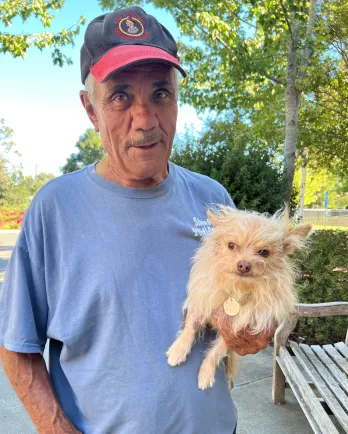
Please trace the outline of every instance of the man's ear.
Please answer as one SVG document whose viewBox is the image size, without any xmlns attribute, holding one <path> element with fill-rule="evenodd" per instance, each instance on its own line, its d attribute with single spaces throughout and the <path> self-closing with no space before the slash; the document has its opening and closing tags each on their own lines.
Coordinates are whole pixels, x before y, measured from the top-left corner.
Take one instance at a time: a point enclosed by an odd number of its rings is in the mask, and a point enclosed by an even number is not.
<svg viewBox="0 0 348 434">
<path fill-rule="evenodd" d="M 312 227 L 312 226 L 308 224 L 293 226 L 288 226 L 285 230 L 285 236 L 283 244 L 283 250 L 285 254 L 291 254 L 295 249 L 300 249 L 304 246 L 304 242 Z"/>
<path fill-rule="evenodd" d="M 95 132 L 99 132 L 99 126 L 98 119 L 96 115 L 95 108 L 91 102 L 87 91 L 81 89 L 80 94 L 80 100 L 86 111 L 88 116 L 94 127 Z"/>
</svg>

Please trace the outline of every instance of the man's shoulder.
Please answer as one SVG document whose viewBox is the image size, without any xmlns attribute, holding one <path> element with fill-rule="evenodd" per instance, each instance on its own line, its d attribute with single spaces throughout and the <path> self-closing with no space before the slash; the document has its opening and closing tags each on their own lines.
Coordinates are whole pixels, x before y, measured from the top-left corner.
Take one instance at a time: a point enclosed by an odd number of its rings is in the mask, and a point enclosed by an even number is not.
<svg viewBox="0 0 348 434">
<path fill-rule="evenodd" d="M 213 179 L 208 176 L 192 171 L 181 166 L 176 165 L 177 172 L 179 176 L 183 179 L 190 185 L 196 187 L 194 188 L 205 190 L 205 191 L 210 190 L 216 192 L 227 193 L 226 189 L 217 181 Z"/>
<path fill-rule="evenodd" d="M 187 169 L 180 166 L 175 165 L 177 176 L 181 182 L 183 189 L 187 188 L 195 199 L 206 204 L 219 203 L 231 206 L 234 206 L 233 201 L 224 186 L 217 181 L 207 176 Z"/>
<path fill-rule="evenodd" d="M 81 169 L 67 174 L 61 175 L 53 179 L 43 186 L 38 192 L 35 197 L 35 201 L 41 202 L 46 201 L 53 198 L 61 196 L 65 196 L 73 194 L 74 190 L 76 191 L 81 184 L 85 182 L 86 177 L 85 175 L 85 171 L 88 170 L 88 166 Z"/>
<path fill-rule="evenodd" d="M 59 176 L 50 181 L 40 189 L 32 200 L 25 214 L 23 225 L 26 233 L 32 235 L 35 230 L 38 235 L 43 225 L 50 227 L 55 219 L 61 217 L 61 209 L 67 210 L 70 214 L 77 210 L 77 207 L 81 207 L 79 199 L 81 196 L 81 191 L 86 190 L 86 180 L 85 172 L 88 168 L 88 166 L 83 169 L 67 174 Z"/>
</svg>

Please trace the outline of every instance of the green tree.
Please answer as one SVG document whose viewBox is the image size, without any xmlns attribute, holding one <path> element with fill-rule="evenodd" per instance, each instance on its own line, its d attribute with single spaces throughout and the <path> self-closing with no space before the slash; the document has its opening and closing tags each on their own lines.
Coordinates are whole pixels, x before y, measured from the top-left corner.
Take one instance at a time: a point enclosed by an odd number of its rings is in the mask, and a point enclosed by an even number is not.
<svg viewBox="0 0 348 434">
<path fill-rule="evenodd" d="M 344 271 L 347 265 L 348 249 L 348 232 L 343 231 L 323 230 L 312 232 L 310 239 L 308 251 L 297 252 L 294 256 L 299 268 L 299 278 L 296 284 L 300 303 L 320 303 L 338 301 L 348 301 L 348 294 L 347 290 L 348 280 L 348 274 Z M 347 318 L 343 316 L 341 317 L 311 318 L 301 318 L 297 325 L 293 338 L 300 336 L 305 338 L 305 342 L 311 344 L 315 342 L 322 344 L 338 342 L 345 339 L 347 328 Z"/>
<path fill-rule="evenodd" d="M 322 65 L 327 58 L 337 72 L 339 66 L 346 64 L 347 35 L 345 31 L 336 31 L 346 25 L 348 6 L 347 0 L 333 0 L 329 2 L 286 0 L 231 0 L 206 2 L 202 0 L 152 0 L 153 4 L 170 12 L 173 16 L 183 35 L 189 37 L 192 42 L 180 45 L 182 57 L 189 74 L 182 87 L 181 96 L 184 102 L 191 103 L 200 110 L 210 108 L 220 113 L 226 110 L 233 110 L 248 124 L 253 124 L 254 133 L 267 142 L 272 135 L 282 142 L 283 164 L 283 176 L 287 183 L 285 200 L 289 201 L 294 174 L 297 147 L 306 145 L 299 138 L 299 117 L 305 100 L 314 96 L 316 108 L 320 103 L 319 93 L 313 93 L 312 78 L 317 70 L 324 71 L 327 75 L 329 70 Z M 100 0 L 101 5 L 105 8 L 128 6 L 135 3 L 131 0 Z M 338 145 L 337 141 L 330 141 L 330 145 Z M 144 1 L 137 1 L 138 5 L 144 5 Z M 332 158 L 337 158 L 337 151 Z M 330 154 L 326 153 L 327 160 Z"/>
<path fill-rule="evenodd" d="M 15 144 L 12 139 L 13 130 L 6 126 L 4 120 L 0 118 L 0 206 L 7 206 L 25 209 L 27 208 L 32 198 L 42 186 L 55 177 L 53 174 L 43 173 L 38 174 L 36 177 L 28 176 L 24 176 L 21 164 L 10 164 L 10 155 L 20 157 L 19 153 L 16 149 Z"/>
<path fill-rule="evenodd" d="M 343 177 L 327 169 L 314 170 L 312 167 L 307 168 L 304 206 L 307 208 L 323 208 L 324 204 L 325 192 L 329 191 L 329 208 L 333 209 L 338 208 L 345 208 L 348 204 L 348 176 Z M 299 190 L 301 179 L 301 171 L 298 169 L 295 174 L 294 184 Z"/>
<path fill-rule="evenodd" d="M 175 163 L 188 169 L 208 176 L 220 182 L 227 190 L 239 209 L 252 209 L 262 212 L 272 213 L 283 206 L 283 199 L 284 183 L 279 163 L 270 149 L 259 146 L 249 146 L 248 136 L 250 132 L 247 126 L 235 118 L 233 122 L 217 121 L 209 121 L 201 135 L 188 132 L 175 143 L 171 159 Z"/>
<path fill-rule="evenodd" d="M 10 174 L 10 182 L 6 193 L 6 197 L 4 203 L 7 206 L 25 210 L 29 205 L 31 201 L 35 195 L 46 183 L 55 178 L 54 174 L 46 173 L 40 173 L 34 177 L 29 175 L 25 177 L 22 171 L 17 169 Z"/>
<path fill-rule="evenodd" d="M 67 162 L 61 169 L 62 173 L 69 173 L 77 170 L 82 168 L 87 165 L 102 159 L 105 153 L 99 136 L 93 129 L 89 128 L 79 139 L 76 145 L 78 152 L 72 154 L 67 158 Z"/>
<path fill-rule="evenodd" d="M 80 25 L 85 24 L 85 17 L 81 16 L 79 20 L 68 29 L 63 29 L 56 33 L 45 31 L 39 33 L 31 34 L 23 32 L 15 34 L 7 32 L 0 32 L 0 52 L 4 53 L 8 52 L 15 57 L 24 57 L 29 47 L 34 46 L 41 50 L 45 48 L 52 48 L 52 56 L 54 64 L 61 66 L 65 63 L 72 64 L 72 60 L 62 53 L 60 48 L 69 44 L 74 45 L 74 39 L 80 30 Z M 53 0 L 49 1 L 39 0 L 32 1 L 14 0 L 4 0 L 0 2 L 0 21 L 7 27 L 11 27 L 13 19 L 19 17 L 25 22 L 31 17 L 39 18 L 44 28 L 49 28 L 54 17 L 53 12 L 61 9 L 65 3 L 64 0 Z"/>
<path fill-rule="evenodd" d="M 12 140 L 13 130 L 6 125 L 4 119 L 0 119 L 0 205 L 6 200 L 6 196 L 11 182 L 11 169 L 8 157 L 12 153 L 19 155 L 18 151 L 15 149 L 15 145 Z"/>
</svg>

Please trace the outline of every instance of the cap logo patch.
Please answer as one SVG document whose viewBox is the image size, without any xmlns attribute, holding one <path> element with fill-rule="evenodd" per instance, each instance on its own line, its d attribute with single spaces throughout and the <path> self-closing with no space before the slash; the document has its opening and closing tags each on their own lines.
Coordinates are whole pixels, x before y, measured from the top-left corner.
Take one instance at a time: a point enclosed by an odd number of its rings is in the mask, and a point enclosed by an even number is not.
<svg viewBox="0 0 348 434">
<path fill-rule="evenodd" d="M 131 40 L 141 40 L 146 39 L 150 32 L 143 27 L 145 23 L 143 19 L 132 14 L 128 15 L 124 14 L 124 15 L 117 18 L 113 23 L 117 25 L 114 30 L 117 35 L 124 39 Z"/>
</svg>

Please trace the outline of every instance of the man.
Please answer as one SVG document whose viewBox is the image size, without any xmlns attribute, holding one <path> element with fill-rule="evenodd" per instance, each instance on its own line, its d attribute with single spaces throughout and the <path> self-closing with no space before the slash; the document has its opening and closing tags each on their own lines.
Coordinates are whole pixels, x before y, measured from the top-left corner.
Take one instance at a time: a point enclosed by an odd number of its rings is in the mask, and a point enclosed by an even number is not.
<svg viewBox="0 0 348 434">
<path fill-rule="evenodd" d="M 214 203 L 233 204 L 224 188 L 209 178 L 188 171 L 168 162 L 176 129 L 178 85 L 177 70 L 186 76 L 178 60 L 176 44 L 167 30 L 138 7 L 115 11 L 97 18 L 88 25 L 81 53 L 81 76 L 89 91 L 80 91 L 81 101 L 95 129 L 99 133 L 107 155 L 103 160 L 74 173 L 57 178 L 41 189 L 29 208 L 8 268 L 0 300 L 0 332 L 1 358 L 5 371 L 40 434 L 62 433 L 107 434 L 119 433 L 172 434 L 232 434 L 236 425 L 236 416 L 222 365 L 218 370 L 214 387 L 202 393 L 197 386 L 197 373 L 210 335 L 196 344 L 187 362 L 174 369 L 167 364 L 165 353 L 174 340 L 182 319 L 181 307 L 185 298 L 191 258 L 199 244 L 197 225 L 206 225 L 206 205 Z M 240 354 L 254 353 L 265 347 L 270 335 L 252 336 L 247 333 L 235 337 L 226 326 L 220 331 L 231 347 Z M 50 339 L 48 375 L 42 355 L 46 339 Z M 127 19 L 137 23 L 138 34 L 126 34 Z"/>
</svg>

